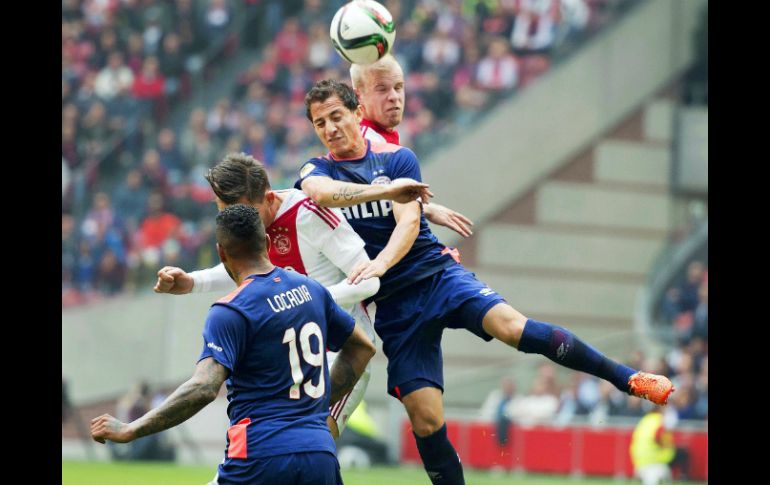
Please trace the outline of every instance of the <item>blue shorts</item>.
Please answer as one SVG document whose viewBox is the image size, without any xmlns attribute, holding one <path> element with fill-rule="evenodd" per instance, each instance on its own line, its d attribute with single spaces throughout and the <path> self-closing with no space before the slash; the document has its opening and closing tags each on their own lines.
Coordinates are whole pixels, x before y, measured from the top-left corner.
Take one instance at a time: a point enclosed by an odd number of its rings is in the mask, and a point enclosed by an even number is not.
<svg viewBox="0 0 770 485">
<path fill-rule="evenodd" d="M 488 342 L 494 338 L 483 330 L 482 321 L 487 312 L 495 305 L 506 302 L 503 298 L 460 264 L 456 264 L 405 288 L 383 300 L 377 301 L 375 317 L 375 330 L 382 340 L 384 353 L 388 359 L 388 393 L 399 399 L 409 393 L 423 387 L 436 387 L 443 391 L 443 364 L 441 346 L 442 333 L 445 328 L 457 329 L 463 327 Z"/>
<path fill-rule="evenodd" d="M 264 485 L 284 484 L 289 485 L 343 485 L 338 461 L 335 455 L 326 451 L 306 452 L 271 456 L 260 459 L 238 460 L 229 460 L 227 465 L 219 465 L 217 478 L 211 483 L 221 485 L 239 484 Z"/>
</svg>

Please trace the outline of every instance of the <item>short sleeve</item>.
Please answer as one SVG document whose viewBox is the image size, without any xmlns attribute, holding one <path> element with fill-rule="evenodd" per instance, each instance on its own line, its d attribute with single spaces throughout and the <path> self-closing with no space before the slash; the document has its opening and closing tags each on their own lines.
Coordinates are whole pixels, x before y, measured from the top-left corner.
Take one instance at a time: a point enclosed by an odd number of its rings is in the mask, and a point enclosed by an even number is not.
<svg viewBox="0 0 770 485">
<path fill-rule="evenodd" d="M 409 149 L 405 147 L 401 147 L 397 152 L 393 154 L 390 179 L 405 178 L 411 178 L 420 182 L 422 181 L 419 162 L 415 154 Z"/>
<path fill-rule="evenodd" d="M 203 349 L 198 361 L 211 357 L 232 372 L 243 354 L 246 340 L 246 321 L 242 314 L 227 306 L 215 304 L 210 308 L 203 331 Z"/>
<path fill-rule="evenodd" d="M 324 159 L 314 158 L 305 163 L 299 170 L 299 179 L 294 183 L 294 188 L 301 190 L 302 181 L 308 177 L 315 176 L 323 176 L 333 178 L 329 165 Z"/>
<path fill-rule="evenodd" d="M 347 313 L 338 305 L 334 301 L 327 289 L 322 287 L 326 297 L 327 339 L 326 345 L 328 350 L 333 351 L 339 351 L 342 346 L 350 336 L 355 326 L 355 321 L 353 317 Z"/>
</svg>

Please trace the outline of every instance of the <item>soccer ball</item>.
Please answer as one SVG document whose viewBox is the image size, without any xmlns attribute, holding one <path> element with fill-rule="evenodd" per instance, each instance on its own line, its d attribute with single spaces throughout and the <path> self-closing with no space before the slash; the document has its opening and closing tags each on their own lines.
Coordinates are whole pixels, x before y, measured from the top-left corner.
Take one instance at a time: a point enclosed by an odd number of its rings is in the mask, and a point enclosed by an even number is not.
<svg viewBox="0 0 770 485">
<path fill-rule="evenodd" d="M 352 63 L 361 64 L 370 64 L 385 56 L 391 49 L 396 35 L 394 22 L 392 16 L 384 6 L 373 0 L 354 0 L 342 6 L 336 13 L 330 25 L 330 35 L 334 48 L 343 58 Z"/>
</svg>

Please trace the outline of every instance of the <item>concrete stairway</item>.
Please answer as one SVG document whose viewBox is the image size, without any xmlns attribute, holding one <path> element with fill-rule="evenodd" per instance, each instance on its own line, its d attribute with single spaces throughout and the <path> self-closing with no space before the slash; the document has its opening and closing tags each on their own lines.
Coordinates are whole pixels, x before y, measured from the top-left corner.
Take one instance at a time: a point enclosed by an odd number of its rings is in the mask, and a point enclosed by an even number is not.
<svg viewBox="0 0 770 485">
<path fill-rule="evenodd" d="M 647 103 L 578 156 L 544 179 L 459 246 L 463 263 L 525 315 L 565 326 L 613 357 L 622 359 L 634 340 L 627 335 L 633 330 L 633 312 L 637 293 L 644 284 L 648 270 L 665 243 L 670 225 L 672 201 L 668 193 L 671 150 L 673 102 L 665 94 Z M 503 374 L 527 374 L 544 361 L 541 357 L 524 356 L 496 342 L 485 344 L 466 332 L 446 331 L 443 345 L 447 385 L 446 404 L 471 407 L 476 401 L 480 402 Z M 455 378 L 465 374 L 474 379 Z M 622 345 L 617 339 L 626 334 Z"/>
</svg>

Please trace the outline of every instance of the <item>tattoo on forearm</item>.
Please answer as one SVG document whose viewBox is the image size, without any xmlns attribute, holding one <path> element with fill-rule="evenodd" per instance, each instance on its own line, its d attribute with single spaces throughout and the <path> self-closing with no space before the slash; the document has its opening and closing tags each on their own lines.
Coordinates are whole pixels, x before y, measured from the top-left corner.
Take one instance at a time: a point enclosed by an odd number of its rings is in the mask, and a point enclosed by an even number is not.
<svg viewBox="0 0 770 485">
<path fill-rule="evenodd" d="M 364 189 L 351 189 L 347 187 L 343 187 L 341 190 L 334 194 L 332 196 L 333 201 L 337 201 L 343 199 L 346 201 L 351 201 L 356 196 L 361 195 L 364 191 Z"/>
<path fill-rule="evenodd" d="M 346 394 L 352 390 L 358 378 L 352 364 L 344 358 L 341 353 L 335 361 L 330 373 L 331 387 L 330 406 L 336 403 Z"/>
<path fill-rule="evenodd" d="M 195 376 L 181 385 L 158 407 L 150 411 L 137 421 L 136 438 L 159 432 L 175 426 L 187 420 L 211 402 L 216 396 L 222 383 L 226 377 L 226 371 L 223 366 L 211 360 L 198 369 Z"/>
</svg>

